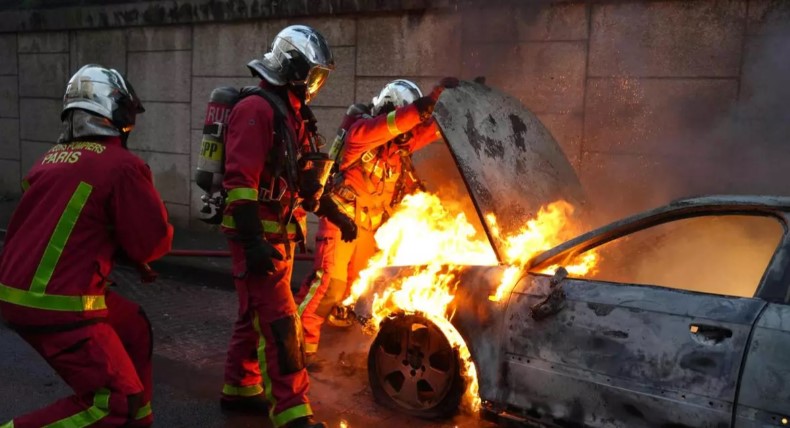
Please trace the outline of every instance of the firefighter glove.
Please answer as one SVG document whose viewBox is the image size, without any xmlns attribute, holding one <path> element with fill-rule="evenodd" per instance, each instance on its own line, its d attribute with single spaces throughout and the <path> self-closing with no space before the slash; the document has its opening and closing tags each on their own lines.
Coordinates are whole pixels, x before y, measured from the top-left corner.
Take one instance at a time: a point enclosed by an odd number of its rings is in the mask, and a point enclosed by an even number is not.
<svg viewBox="0 0 790 428">
<path fill-rule="evenodd" d="M 418 111 L 421 120 L 424 121 L 431 117 L 436 101 L 432 96 L 425 96 L 420 98 L 419 98 L 413 102 Z"/>
<path fill-rule="evenodd" d="M 259 202 L 250 202 L 238 205 L 234 208 L 233 217 L 235 222 L 237 234 L 236 239 L 242 246 L 244 250 L 246 267 L 247 273 L 269 273 L 274 272 L 275 268 L 273 260 L 283 260 L 283 256 L 278 250 L 262 237 L 263 232 L 260 218 L 258 214 L 259 206 Z"/>
<path fill-rule="evenodd" d="M 351 242 L 356 239 L 358 231 L 357 226 L 352 218 L 347 215 L 340 210 L 336 203 L 328 193 L 321 198 L 319 207 L 316 213 L 319 217 L 324 217 L 340 229 L 341 233 L 341 239 L 345 242 Z"/>
</svg>

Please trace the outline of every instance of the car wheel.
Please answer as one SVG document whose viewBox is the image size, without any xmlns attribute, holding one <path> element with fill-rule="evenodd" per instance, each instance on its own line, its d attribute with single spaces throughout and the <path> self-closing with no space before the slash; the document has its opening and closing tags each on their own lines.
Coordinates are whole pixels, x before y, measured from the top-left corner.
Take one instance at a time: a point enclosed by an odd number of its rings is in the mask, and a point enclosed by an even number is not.
<svg viewBox="0 0 790 428">
<path fill-rule="evenodd" d="M 466 387 L 466 382 L 461 374 L 461 363 L 457 352 L 451 345 L 443 333 L 434 323 L 422 316 L 416 315 L 402 315 L 383 320 L 379 331 L 371 346 L 368 358 L 368 372 L 370 385 L 375 399 L 378 403 L 398 411 L 419 417 L 432 419 L 449 417 L 457 412 Z"/>
</svg>

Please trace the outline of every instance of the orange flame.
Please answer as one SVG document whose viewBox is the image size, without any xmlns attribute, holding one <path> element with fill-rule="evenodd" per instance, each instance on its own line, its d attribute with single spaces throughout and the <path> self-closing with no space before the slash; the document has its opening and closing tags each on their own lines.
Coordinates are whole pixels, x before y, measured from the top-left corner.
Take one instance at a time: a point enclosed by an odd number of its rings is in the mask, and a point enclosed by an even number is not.
<svg viewBox="0 0 790 428">
<path fill-rule="evenodd" d="M 478 411 L 480 404 L 476 371 L 468 348 L 460 334 L 449 321 L 452 317 L 452 305 L 460 271 L 464 266 L 475 265 L 493 266 L 500 264 L 488 240 L 477 237 L 475 229 L 463 213 L 450 211 L 435 194 L 419 192 L 405 197 L 390 219 L 380 227 L 375 236 L 379 250 L 370 260 L 352 287 L 351 294 L 343 303 L 349 306 L 369 290 L 380 274 L 381 269 L 388 266 L 411 266 L 415 269 L 410 275 L 392 280 L 381 294 L 374 295 L 371 328 L 375 330 L 383 319 L 395 312 L 420 313 L 435 324 L 445 335 L 452 346 L 458 349 L 468 386 L 463 403 L 468 410 Z M 564 201 L 558 201 L 540 209 L 536 217 L 529 221 L 515 236 L 503 236 L 494 214 L 484 216 L 493 237 L 501 242 L 505 250 L 503 256 L 507 266 L 496 290 L 492 290 L 490 300 L 497 302 L 515 285 L 526 264 L 536 255 L 560 243 L 576 232 L 570 222 L 574 207 Z M 582 275 L 592 269 L 598 257 L 591 253 L 578 264 L 566 267 L 571 274 Z"/>
</svg>

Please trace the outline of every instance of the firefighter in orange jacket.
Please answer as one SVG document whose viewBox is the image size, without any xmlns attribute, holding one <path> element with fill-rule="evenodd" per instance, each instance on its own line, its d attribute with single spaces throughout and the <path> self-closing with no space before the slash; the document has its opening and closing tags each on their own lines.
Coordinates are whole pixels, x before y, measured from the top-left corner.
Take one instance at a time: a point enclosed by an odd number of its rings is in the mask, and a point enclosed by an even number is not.
<svg viewBox="0 0 790 428">
<path fill-rule="evenodd" d="M 96 65 L 85 65 L 70 79 L 65 95 L 62 117 L 64 130 L 58 143 L 36 162 L 23 181 L 24 193 L 10 222 L 0 262 L 0 311 L 5 322 L 36 350 L 74 391 L 74 395 L 1 425 L 5 428 L 98 426 L 107 427 L 142 427 L 152 425 L 151 335 L 149 322 L 139 306 L 107 290 L 109 274 L 116 256 L 142 264 L 162 256 L 171 248 L 172 232 L 163 203 L 153 185 L 150 171 L 144 162 L 126 149 L 126 140 L 135 122 L 135 115 L 144 111 L 130 84 L 117 71 Z"/>
<path fill-rule="evenodd" d="M 401 187 L 415 184 L 416 180 L 411 174 L 411 153 L 440 138 L 439 130 L 431 116 L 435 102 L 443 88 L 457 86 L 457 79 L 445 77 L 429 96 L 423 96 L 418 87 L 408 80 L 398 79 L 387 84 L 373 101 L 372 116 L 366 115 L 352 106 L 340 130 L 344 143 L 338 163 L 339 172 L 330 196 L 347 216 L 354 219 L 355 226 L 321 217 L 316 237 L 316 255 L 313 273 L 303 284 L 296 298 L 304 330 L 307 356 L 312 359 L 318 347 L 321 326 L 333 307 L 340 302 L 353 282 L 375 252 L 376 248 L 374 233 L 392 210 L 393 198 Z M 315 369 L 320 370 L 317 358 Z"/>
<path fill-rule="evenodd" d="M 261 77 L 258 93 L 244 97 L 231 110 L 228 125 L 224 186 L 228 194 L 223 227 L 228 236 L 233 263 L 233 272 L 240 305 L 228 351 L 221 402 L 223 410 L 265 411 L 268 401 L 270 417 L 275 427 L 325 427 L 325 423 L 312 421 L 312 411 L 307 396 L 309 382 L 305 367 L 302 329 L 290 288 L 293 263 L 293 246 L 305 236 L 305 201 L 315 202 L 322 192 L 323 184 L 309 182 L 309 174 L 296 164 L 298 152 L 305 159 L 311 131 L 305 127 L 303 119 L 311 114 L 306 105 L 317 93 L 334 67 L 332 55 L 322 35 L 309 27 L 297 25 L 285 28 L 276 37 L 269 52 L 260 60 L 253 60 L 248 65 L 254 76 Z"/>
</svg>

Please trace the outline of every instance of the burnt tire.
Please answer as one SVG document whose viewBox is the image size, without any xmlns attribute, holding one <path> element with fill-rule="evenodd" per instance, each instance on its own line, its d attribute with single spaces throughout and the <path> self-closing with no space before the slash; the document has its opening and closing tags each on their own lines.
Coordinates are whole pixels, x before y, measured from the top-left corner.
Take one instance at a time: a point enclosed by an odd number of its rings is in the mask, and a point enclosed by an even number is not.
<svg viewBox="0 0 790 428">
<path fill-rule="evenodd" d="M 466 388 L 466 382 L 461 373 L 462 364 L 459 358 L 457 350 L 453 349 L 446 337 L 434 323 L 424 317 L 417 315 L 406 315 L 387 319 L 382 322 L 380 329 L 371 346 L 368 358 L 368 371 L 369 383 L 376 402 L 399 412 L 426 419 L 440 419 L 447 418 L 457 413 Z"/>
</svg>

